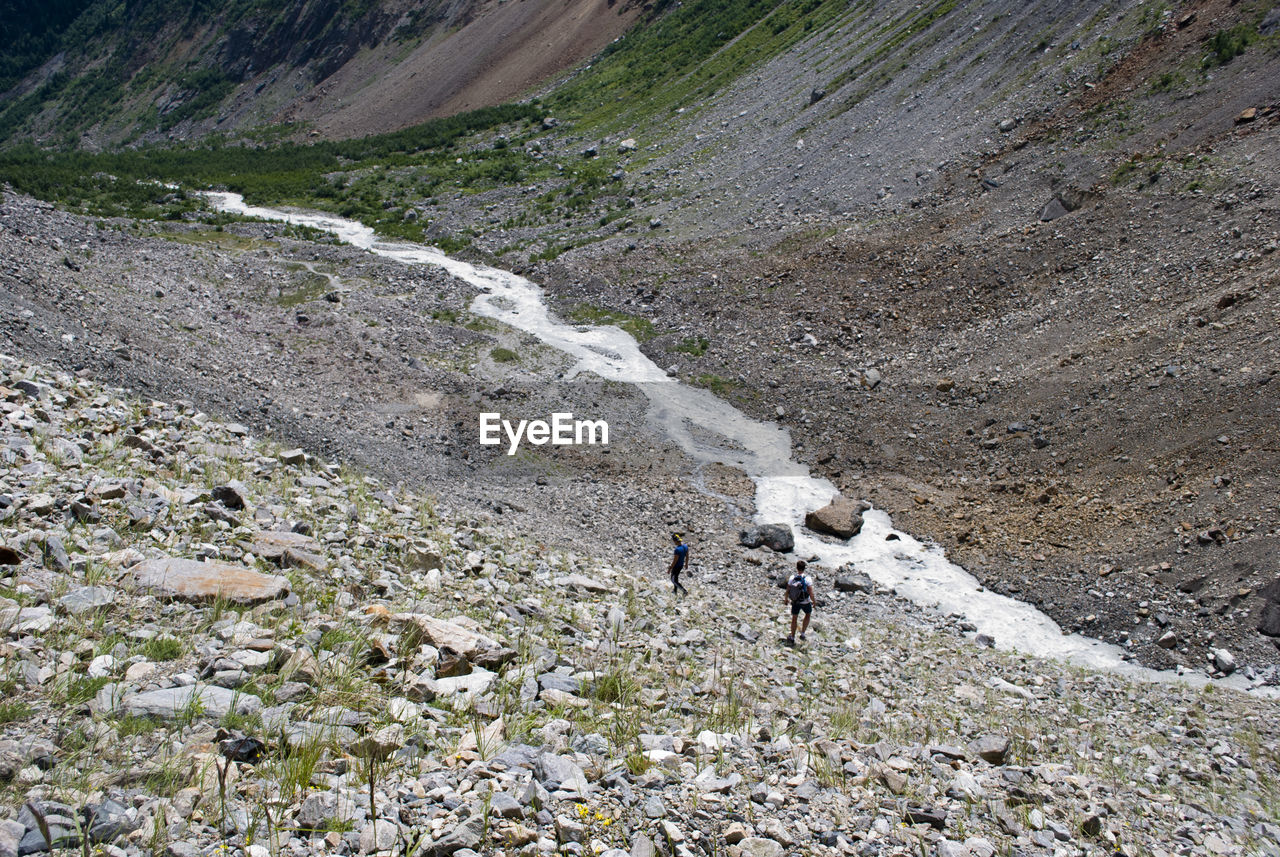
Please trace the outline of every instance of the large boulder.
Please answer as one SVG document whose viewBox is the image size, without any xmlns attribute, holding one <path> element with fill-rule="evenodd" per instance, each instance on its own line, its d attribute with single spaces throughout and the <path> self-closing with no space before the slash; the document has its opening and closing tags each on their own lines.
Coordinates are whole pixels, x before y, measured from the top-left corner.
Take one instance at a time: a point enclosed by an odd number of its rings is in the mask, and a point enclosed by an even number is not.
<svg viewBox="0 0 1280 857">
<path fill-rule="evenodd" d="M 284 597 L 289 591 L 289 580 L 283 576 L 263 575 L 246 567 L 217 561 L 203 562 L 173 558 L 161 558 L 139 564 L 132 571 L 133 580 L 140 588 L 153 590 L 158 596 L 193 602 L 213 601 L 219 598 L 237 604 L 252 605 Z"/>
<path fill-rule="evenodd" d="M 1258 632 L 1264 635 L 1272 637 L 1280 637 L 1280 602 L 1268 601 L 1263 608 L 1257 627 Z"/>
<path fill-rule="evenodd" d="M 1264 635 L 1272 637 L 1280 637 L 1280 578 L 1278 578 L 1259 590 L 1258 595 L 1264 599 L 1256 631 Z"/>
<path fill-rule="evenodd" d="M 834 586 L 837 591 L 849 593 L 854 592 L 869 594 L 874 593 L 874 581 L 866 574 L 855 570 L 850 566 L 845 566 L 835 579 Z"/>
<path fill-rule="evenodd" d="M 739 537 L 740 544 L 746 547 L 754 548 L 762 545 L 780 553 L 786 553 L 794 550 L 794 537 L 789 525 L 780 523 L 756 526 L 740 532 Z"/>
<path fill-rule="evenodd" d="M 805 526 L 815 532 L 832 535 L 842 539 L 848 539 L 859 533 L 863 525 L 863 513 L 872 507 L 864 501 L 855 501 L 837 494 L 828 505 L 808 513 L 805 520 Z"/>
</svg>

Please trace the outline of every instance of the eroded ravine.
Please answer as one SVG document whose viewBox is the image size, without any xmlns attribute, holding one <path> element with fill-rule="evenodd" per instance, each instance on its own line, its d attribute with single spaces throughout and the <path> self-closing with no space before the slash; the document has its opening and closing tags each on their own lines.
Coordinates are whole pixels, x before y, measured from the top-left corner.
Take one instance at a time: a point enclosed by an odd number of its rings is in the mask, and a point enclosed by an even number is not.
<svg viewBox="0 0 1280 857">
<path fill-rule="evenodd" d="M 1210 681 L 1206 675 L 1154 671 L 1138 664 L 1121 648 L 1078 634 L 1065 634 L 1055 621 L 1031 605 L 987 590 L 969 573 L 947 559 L 943 551 L 895 530 L 889 516 L 881 511 L 868 511 L 861 534 L 842 544 L 819 538 L 801 526 L 806 513 L 829 502 L 838 489 L 791 458 L 790 432 L 775 424 L 754 420 L 706 390 L 680 384 L 646 357 L 629 334 L 617 327 L 566 324 L 549 313 L 541 287 L 513 273 L 456 260 L 431 247 L 380 241 L 371 229 L 359 223 L 324 214 L 247 206 L 237 194 L 213 193 L 208 196 L 221 211 L 316 228 L 383 257 L 406 264 L 436 266 L 482 291 L 471 304 L 471 311 L 514 327 L 569 355 L 576 362 L 568 377 L 587 371 L 605 379 L 634 385 L 649 399 L 648 423 L 699 465 L 723 464 L 742 469 L 756 484 L 756 520 L 762 523 L 786 522 L 794 531 L 797 555 L 819 557 L 819 564 L 832 570 L 851 563 L 878 583 L 919 604 L 935 606 L 941 613 L 962 616 L 1002 647 L 1147 680 L 1169 680 L 1200 684 Z M 1213 683 L 1247 690 L 1248 681 L 1237 675 Z M 1254 692 L 1277 695 L 1275 688 L 1260 688 Z"/>
</svg>

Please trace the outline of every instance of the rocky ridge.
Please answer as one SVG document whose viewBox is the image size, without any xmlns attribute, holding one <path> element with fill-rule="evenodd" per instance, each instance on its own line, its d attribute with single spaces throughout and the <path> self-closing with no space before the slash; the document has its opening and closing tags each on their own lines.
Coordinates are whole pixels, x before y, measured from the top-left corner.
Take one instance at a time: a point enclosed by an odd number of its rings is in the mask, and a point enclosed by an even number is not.
<svg viewBox="0 0 1280 857">
<path fill-rule="evenodd" d="M 111 855 L 236 853 L 589 854 L 1276 854 L 1277 754 L 1275 703 L 1236 694 L 1132 683 L 974 645 L 956 622 L 850 586 L 830 591 L 836 570 L 817 569 L 823 599 L 808 641 L 795 650 L 778 646 L 781 600 L 759 552 L 699 566 L 686 601 L 615 566 L 511 534 L 493 520 L 447 516 L 431 501 L 293 450 L 258 443 L 244 426 L 217 421 L 188 404 L 146 401 L 5 357 L 0 378 L 3 431 L 0 514 L 6 700 L 0 771 L 8 820 L 0 824 L 0 853 L 31 853 L 88 839 Z"/>
</svg>

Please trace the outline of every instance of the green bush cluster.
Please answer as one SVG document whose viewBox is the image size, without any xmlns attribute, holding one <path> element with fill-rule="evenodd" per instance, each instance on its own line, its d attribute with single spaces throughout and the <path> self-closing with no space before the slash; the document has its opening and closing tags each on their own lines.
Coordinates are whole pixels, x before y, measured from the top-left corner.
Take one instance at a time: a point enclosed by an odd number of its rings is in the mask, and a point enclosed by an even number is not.
<svg viewBox="0 0 1280 857">
<path fill-rule="evenodd" d="M 1218 30 L 1208 42 L 1209 53 L 1202 62 L 1205 68 L 1226 64 L 1238 56 L 1244 53 L 1248 46 L 1258 39 L 1258 31 L 1248 24 L 1239 24 L 1227 30 Z"/>
<path fill-rule="evenodd" d="M 387 234 L 421 240 L 423 227 L 388 215 L 387 201 L 429 196 L 440 188 L 473 189 L 515 184 L 525 178 L 524 152 L 519 148 L 460 150 L 464 137 L 514 123 L 541 121 L 542 109 L 526 104 L 487 108 L 436 120 L 397 132 L 356 140 L 303 144 L 287 142 L 253 146 L 217 140 L 198 146 L 155 146 L 96 154 L 75 150 L 49 151 L 27 144 L 0 152 L 0 180 L 25 193 L 103 216 L 176 218 L 201 206 L 199 200 L 165 185 L 176 184 L 187 190 L 225 188 L 240 193 L 253 204 L 295 202 L 329 209 L 377 227 Z"/>
<path fill-rule="evenodd" d="M 709 95 L 748 69 L 772 57 L 818 26 L 833 21 L 848 10 L 845 0 L 693 0 L 681 3 L 665 0 L 656 5 L 647 24 L 636 28 L 609 46 L 587 71 L 557 91 L 550 103 L 557 112 L 577 117 L 586 124 L 627 124 L 671 106 Z"/>
</svg>

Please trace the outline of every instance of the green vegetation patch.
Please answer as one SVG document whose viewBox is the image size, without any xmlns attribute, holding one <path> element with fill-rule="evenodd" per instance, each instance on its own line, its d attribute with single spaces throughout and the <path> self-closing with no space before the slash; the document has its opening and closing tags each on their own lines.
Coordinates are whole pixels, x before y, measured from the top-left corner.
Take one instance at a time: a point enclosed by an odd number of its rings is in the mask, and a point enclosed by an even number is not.
<svg viewBox="0 0 1280 857">
<path fill-rule="evenodd" d="M 695 376 L 692 380 L 698 385 L 721 397 L 725 396 L 734 390 L 739 386 L 737 382 L 712 373 L 703 373 Z"/>
<path fill-rule="evenodd" d="M 1208 40 L 1208 52 L 1203 61 L 1203 67 L 1207 69 L 1228 63 L 1236 57 L 1244 53 L 1249 46 L 1259 39 L 1259 32 L 1250 24 L 1239 24 L 1227 30 L 1219 30 Z"/>
<path fill-rule="evenodd" d="M 94 215 L 176 220 L 204 206 L 189 190 L 224 188 L 241 194 L 252 204 L 300 204 L 337 212 L 377 228 L 382 233 L 421 241 L 424 227 L 389 209 L 386 202 L 419 199 L 443 188 L 472 191 L 524 181 L 530 161 L 521 148 L 466 147 L 468 136 L 515 124 L 531 134 L 545 113 L 539 106 L 524 104 L 487 108 L 436 120 L 392 133 L 356 140 L 250 146 L 215 140 L 196 146 L 152 146 L 119 152 L 47 151 L 28 144 L 0 152 L 0 182 L 8 182 L 18 191 Z"/>
<path fill-rule="evenodd" d="M 503 347 L 496 347 L 490 351 L 490 356 L 495 362 L 502 363 L 517 362 L 519 359 L 519 354 L 513 350 Z"/>
<path fill-rule="evenodd" d="M 258 248 L 263 243 L 258 239 L 225 231 L 197 229 L 188 231 L 174 232 L 150 232 L 150 237 L 160 238 L 178 243 L 201 246 L 210 246 L 218 250 L 242 252 Z"/>
<path fill-rule="evenodd" d="M 701 357 L 705 355 L 710 343 L 706 338 L 698 337 L 690 337 L 684 339 L 674 350 L 696 357 Z"/>
<path fill-rule="evenodd" d="M 28 703 L 21 701 L 16 701 L 0 704 L 0 724 L 4 724 L 14 722 L 24 722 L 33 714 L 33 709 Z"/>
<path fill-rule="evenodd" d="M 826 27 L 849 12 L 845 0 L 697 0 L 681 3 L 664 0 L 657 5 L 651 23 L 636 28 L 607 48 L 590 68 L 560 89 L 551 100 L 552 108 L 578 119 L 584 127 L 619 128 L 635 125 L 683 104 L 695 104 L 816 30 Z"/>
<path fill-rule="evenodd" d="M 170 661 L 179 658 L 183 652 L 183 645 L 179 639 L 172 637 L 160 637 L 146 641 L 141 648 L 141 653 L 150 660 L 157 661 Z"/>
<path fill-rule="evenodd" d="M 292 291 L 283 292 L 273 301 L 280 306 L 290 308 L 318 299 L 330 290 L 331 284 L 328 278 L 318 274 L 311 274 L 305 278 L 302 284 Z"/>
<path fill-rule="evenodd" d="M 659 335 L 652 322 L 645 318 L 580 302 L 569 312 L 569 321 L 579 324 L 596 325 L 615 325 L 628 333 L 638 342 L 648 341 Z"/>
</svg>

